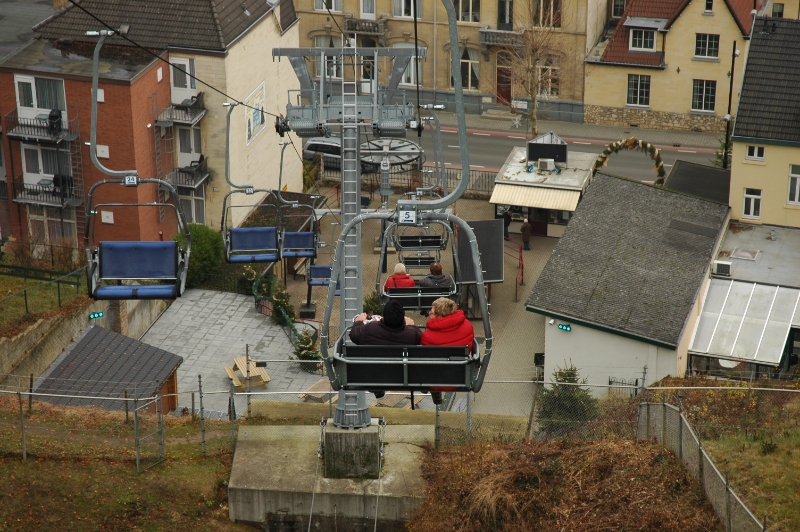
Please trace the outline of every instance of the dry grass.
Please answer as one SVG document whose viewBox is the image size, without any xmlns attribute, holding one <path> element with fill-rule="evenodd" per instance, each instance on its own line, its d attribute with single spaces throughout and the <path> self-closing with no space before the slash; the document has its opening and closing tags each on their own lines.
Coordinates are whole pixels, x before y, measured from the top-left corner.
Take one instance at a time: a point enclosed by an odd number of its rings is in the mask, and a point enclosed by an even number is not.
<svg viewBox="0 0 800 532">
<path fill-rule="evenodd" d="M 608 440 L 600 442 L 551 441 L 499 445 L 479 443 L 438 452 L 428 448 L 423 472 L 426 482 L 426 504 L 409 520 L 408 531 L 455 531 L 492 530 L 503 532 L 538 530 L 605 531 L 611 530 L 680 532 L 687 531 L 722 531 L 723 527 L 695 483 L 670 452 L 658 446 L 621 440 Z"/>
</svg>

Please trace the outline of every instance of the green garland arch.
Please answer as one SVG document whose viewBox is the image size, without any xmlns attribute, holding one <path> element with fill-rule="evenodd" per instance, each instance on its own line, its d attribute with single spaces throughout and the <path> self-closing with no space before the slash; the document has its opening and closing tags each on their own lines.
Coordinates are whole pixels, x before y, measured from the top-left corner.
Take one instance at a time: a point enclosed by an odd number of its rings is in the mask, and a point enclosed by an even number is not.
<svg viewBox="0 0 800 532">
<path fill-rule="evenodd" d="M 607 165 L 608 158 L 612 153 L 616 154 L 623 149 L 633 149 L 644 152 L 654 161 L 654 170 L 657 174 L 656 186 L 663 186 L 666 173 L 664 169 L 664 164 L 661 158 L 659 150 L 653 145 L 644 141 L 631 137 L 623 140 L 610 143 L 597 158 L 594 165 L 593 174 L 603 167 Z"/>
</svg>

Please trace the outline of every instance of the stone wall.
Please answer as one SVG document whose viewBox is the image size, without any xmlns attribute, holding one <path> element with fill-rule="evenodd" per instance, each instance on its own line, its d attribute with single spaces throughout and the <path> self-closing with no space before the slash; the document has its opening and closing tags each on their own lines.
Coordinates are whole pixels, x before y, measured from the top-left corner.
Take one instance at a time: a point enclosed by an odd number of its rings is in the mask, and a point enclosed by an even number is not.
<svg viewBox="0 0 800 532">
<path fill-rule="evenodd" d="M 701 115 L 654 111 L 648 110 L 584 105 L 584 123 L 624 127 L 636 127 L 650 129 L 664 129 L 682 131 L 692 131 L 721 134 L 725 131 L 725 121 L 720 117 L 712 115 Z"/>
</svg>

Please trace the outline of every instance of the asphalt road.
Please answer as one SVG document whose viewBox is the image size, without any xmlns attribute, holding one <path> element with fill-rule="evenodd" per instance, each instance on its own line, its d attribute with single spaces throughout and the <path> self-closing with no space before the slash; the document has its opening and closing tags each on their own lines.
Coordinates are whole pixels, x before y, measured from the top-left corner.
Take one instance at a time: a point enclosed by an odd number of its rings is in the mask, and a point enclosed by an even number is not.
<svg viewBox="0 0 800 532">
<path fill-rule="evenodd" d="M 500 132 L 487 132 L 468 132 L 469 164 L 475 170 L 498 171 L 514 146 L 525 146 L 526 140 L 524 136 Z M 653 169 L 653 162 L 645 153 L 635 151 L 625 150 L 611 156 L 605 169 L 606 173 L 643 181 L 653 181 L 656 175 Z M 668 174 L 677 159 L 703 164 L 710 164 L 710 159 L 714 159 L 713 150 L 705 148 L 658 146 Z M 449 167 L 461 167 L 457 133 L 444 130 L 441 134 L 445 161 Z M 585 139 L 566 139 L 571 150 L 600 154 L 608 142 Z M 431 134 L 426 129 L 423 133 L 421 144 L 430 164 L 433 156 Z M 409 132 L 407 139 L 418 143 L 416 135 Z"/>
</svg>

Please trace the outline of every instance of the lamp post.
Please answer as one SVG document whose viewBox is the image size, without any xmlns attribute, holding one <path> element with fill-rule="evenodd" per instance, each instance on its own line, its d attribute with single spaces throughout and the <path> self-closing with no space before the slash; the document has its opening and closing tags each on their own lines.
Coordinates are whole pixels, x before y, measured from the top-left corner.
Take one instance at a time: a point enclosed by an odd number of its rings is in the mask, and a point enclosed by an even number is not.
<svg viewBox="0 0 800 532">
<path fill-rule="evenodd" d="M 732 98 L 734 78 L 735 59 L 739 56 L 739 52 L 736 47 L 736 41 L 733 41 L 733 47 L 731 69 L 729 73 L 730 81 L 728 106 L 727 113 L 723 118 L 726 122 L 726 128 L 722 164 L 723 169 L 728 169 L 728 149 L 730 141 L 729 139 L 731 123 L 731 114 Z"/>
</svg>

